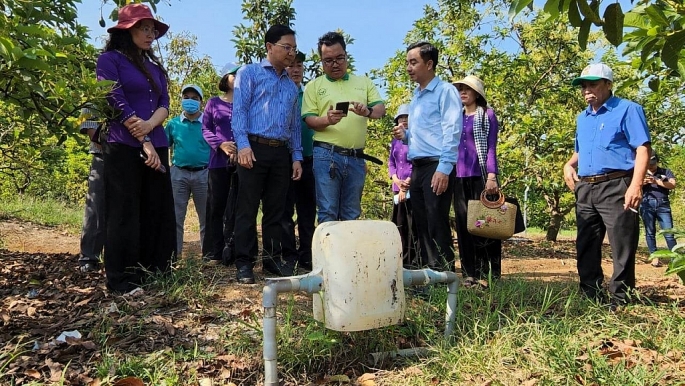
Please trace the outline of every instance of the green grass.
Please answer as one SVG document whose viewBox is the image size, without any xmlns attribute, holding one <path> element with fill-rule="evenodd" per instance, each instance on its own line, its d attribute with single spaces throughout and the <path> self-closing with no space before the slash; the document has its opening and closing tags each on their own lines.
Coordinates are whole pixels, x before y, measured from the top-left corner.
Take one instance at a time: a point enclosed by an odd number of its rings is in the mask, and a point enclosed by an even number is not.
<svg viewBox="0 0 685 386">
<path fill-rule="evenodd" d="M 308 302 L 298 301 L 295 295 L 281 295 L 278 344 L 280 376 L 294 384 L 304 384 L 325 375 L 373 372 L 368 361 L 369 353 L 394 350 L 401 345 L 429 347 L 431 353 L 428 357 L 387 360 L 376 367 L 388 370 L 377 382 L 383 385 L 426 385 L 436 381 L 448 385 L 491 382 L 496 385 L 512 385 L 534 380 L 541 384 L 603 384 L 639 385 L 677 384 L 680 362 L 665 359 L 669 353 L 683 353 L 685 342 L 684 319 L 677 304 L 653 304 L 644 299 L 613 314 L 607 308 L 584 299 L 577 291 L 574 283 L 547 283 L 505 278 L 486 290 L 460 290 L 455 334 L 451 343 L 443 341 L 445 290 L 435 286 L 428 302 L 410 297 L 406 320 L 402 325 L 351 333 L 330 331 L 312 319 Z M 178 370 L 189 354 L 178 349 L 141 356 L 125 356 L 116 363 L 118 376 L 136 375 L 151 383 L 181 384 L 195 381 L 197 375 Z M 258 359 L 261 355 L 261 317 L 254 315 L 252 319 L 224 330 L 222 346 L 230 353 L 252 359 L 253 367 L 244 384 L 253 384 L 262 378 Z M 601 340 L 608 342 L 634 341 L 635 356 L 625 351 L 625 358 L 614 359 L 601 353 Z M 644 352 L 663 357 L 655 362 L 645 359 Z M 203 356 L 202 352 L 193 352 L 191 357 Z"/>
<path fill-rule="evenodd" d="M 4 220 L 11 219 L 15 219 L 41 225 L 58 227 L 64 227 L 67 231 L 78 233 L 81 227 L 83 219 L 83 208 L 80 204 L 78 205 L 50 199 L 38 199 L 30 197 L 15 196 L 11 198 L 3 198 L 0 202 L 0 219 Z"/>
</svg>

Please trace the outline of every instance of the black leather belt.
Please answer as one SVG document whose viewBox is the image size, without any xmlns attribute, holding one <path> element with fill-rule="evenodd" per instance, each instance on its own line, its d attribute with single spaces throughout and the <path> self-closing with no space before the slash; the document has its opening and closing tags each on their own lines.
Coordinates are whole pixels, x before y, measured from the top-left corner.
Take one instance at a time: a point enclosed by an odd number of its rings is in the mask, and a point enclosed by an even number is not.
<svg viewBox="0 0 685 386">
<path fill-rule="evenodd" d="M 364 159 L 372 162 L 379 165 L 383 165 L 383 161 L 373 156 L 364 153 L 364 148 L 356 149 L 351 149 L 339 147 L 335 145 L 324 142 L 318 141 L 314 141 L 313 144 L 314 147 L 320 147 L 324 149 L 331 150 L 335 152 L 344 156 L 349 156 Z"/>
<path fill-rule="evenodd" d="M 184 166 L 180 166 L 174 165 L 176 168 L 188 171 L 193 172 L 204 170 L 208 168 L 208 166 L 192 167 Z"/>
<path fill-rule="evenodd" d="M 628 176 L 632 174 L 632 170 L 630 171 L 617 171 L 604 174 L 590 176 L 586 176 L 580 177 L 581 181 L 589 183 L 598 183 L 616 179 Z"/>
<path fill-rule="evenodd" d="M 280 140 L 266 138 L 255 135 L 248 135 L 248 140 L 261 144 L 267 145 L 271 147 L 280 147 L 287 146 L 289 142 Z"/>
<path fill-rule="evenodd" d="M 423 166 L 434 163 L 439 162 L 440 158 L 438 157 L 422 157 L 418 158 L 415 158 L 411 160 L 412 165 L 418 167 Z"/>
</svg>

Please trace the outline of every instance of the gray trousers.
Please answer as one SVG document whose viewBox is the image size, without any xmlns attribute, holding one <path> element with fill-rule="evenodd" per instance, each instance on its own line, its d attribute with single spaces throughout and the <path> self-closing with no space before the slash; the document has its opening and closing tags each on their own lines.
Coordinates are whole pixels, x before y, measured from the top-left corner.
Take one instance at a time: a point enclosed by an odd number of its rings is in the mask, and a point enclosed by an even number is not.
<svg viewBox="0 0 685 386">
<path fill-rule="evenodd" d="M 197 171 L 189 171 L 173 166 L 171 169 L 171 181 L 174 201 L 176 221 L 176 226 L 177 258 L 181 257 L 183 243 L 184 229 L 184 224 L 189 200 L 192 194 L 195 209 L 199 219 L 200 231 L 200 243 L 202 244 L 205 234 L 206 214 L 206 210 L 208 190 L 208 169 Z"/>
<path fill-rule="evenodd" d="M 103 174 L 104 176 L 104 163 L 102 154 L 93 154 L 88 182 L 88 192 L 86 198 L 86 202 L 80 244 L 80 254 L 79 263 L 84 264 L 90 262 L 99 262 L 99 258 L 102 253 L 106 235 L 105 216 L 105 192 Z"/>
<path fill-rule="evenodd" d="M 601 265 L 602 254 L 601 247 L 606 234 L 609 238 L 613 267 L 613 273 L 609 283 L 609 290 L 612 297 L 621 300 L 625 300 L 627 292 L 635 286 L 635 257 L 638 243 L 639 231 L 638 214 L 623 208 L 625 193 L 632 177 L 625 177 L 593 184 L 580 181 L 576 183 L 575 193 L 576 197 L 577 237 L 576 243 L 577 253 L 577 267 L 580 279 L 580 288 L 587 295 L 591 297 L 600 297 L 604 277 Z"/>
</svg>

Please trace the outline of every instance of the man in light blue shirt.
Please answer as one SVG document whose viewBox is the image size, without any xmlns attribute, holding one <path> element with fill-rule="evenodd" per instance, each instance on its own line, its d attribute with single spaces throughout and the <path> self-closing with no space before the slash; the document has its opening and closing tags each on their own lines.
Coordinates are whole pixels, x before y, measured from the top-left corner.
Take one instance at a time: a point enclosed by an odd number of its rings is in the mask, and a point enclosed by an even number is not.
<svg viewBox="0 0 685 386">
<path fill-rule="evenodd" d="M 407 47 L 407 70 L 412 80 L 418 83 L 409 107 L 408 127 L 406 131 L 400 126 L 396 126 L 393 131 L 396 138 L 403 140 L 409 145 L 408 157 L 413 166 L 409 192 L 413 200 L 414 219 L 417 225 L 421 260 L 422 265 L 441 270 L 455 270 L 453 245 L 449 217 L 455 166 L 457 159 L 458 146 L 462 128 L 462 104 L 456 88 L 449 83 L 442 81 L 435 74 L 439 53 L 436 47 L 426 42 L 419 42 Z"/>
<path fill-rule="evenodd" d="M 256 224 L 260 201 L 262 205 L 263 270 L 281 276 L 292 276 L 295 261 L 285 261 L 281 259 L 282 220 L 290 179 L 299 180 L 302 172 L 301 163 L 302 155 L 300 121 L 299 90 L 284 69 L 294 62 L 297 51 L 294 31 L 287 26 L 273 25 L 267 32 L 264 39 L 268 57 L 260 63 L 243 66 L 237 73 L 235 82 L 232 127 L 238 150 L 238 193 L 236 205 L 235 232 L 235 250 L 238 283 L 251 284 L 255 282 L 253 270 L 258 251 Z"/>
<path fill-rule="evenodd" d="M 610 310 L 614 310 L 627 301 L 631 290 L 635 287 L 635 257 L 638 244 L 639 226 L 637 210 L 642 200 L 642 185 L 647 169 L 651 145 L 649 133 L 643 109 L 639 104 L 613 96 L 613 72 L 608 66 L 602 63 L 588 65 L 571 84 L 580 87 L 582 95 L 588 107 L 578 115 L 574 154 L 564 166 L 564 178 L 567 185 L 576 195 L 577 236 L 577 266 L 581 290 L 586 296 L 600 301 L 604 300 L 603 286 L 604 276 L 601 265 L 603 240 L 608 233 L 613 263 L 613 274 L 609 283 L 610 301 Z"/>
<path fill-rule="evenodd" d="M 183 111 L 180 115 L 170 120 L 165 129 L 172 155 L 171 180 L 175 208 L 177 243 L 176 254 L 179 258 L 182 254 L 184 226 L 188 203 L 191 195 L 198 216 L 200 227 L 200 241 L 204 239 L 205 233 L 207 196 L 208 190 L 208 166 L 210 154 L 210 147 L 203 137 L 202 128 L 202 104 L 203 96 L 201 87 L 190 84 L 183 86 L 181 103 Z"/>
</svg>

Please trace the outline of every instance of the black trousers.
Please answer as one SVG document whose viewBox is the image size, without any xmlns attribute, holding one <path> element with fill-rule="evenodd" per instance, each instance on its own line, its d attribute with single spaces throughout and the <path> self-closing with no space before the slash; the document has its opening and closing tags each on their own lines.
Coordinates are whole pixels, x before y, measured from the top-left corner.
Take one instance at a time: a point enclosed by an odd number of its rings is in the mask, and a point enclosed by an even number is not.
<svg viewBox="0 0 685 386">
<path fill-rule="evenodd" d="M 478 177 L 455 178 L 454 193 L 454 199 L 453 203 L 456 217 L 456 228 L 458 243 L 459 256 L 461 264 L 461 272 L 464 277 L 472 277 L 486 280 L 490 275 L 494 278 L 499 278 L 501 274 L 502 240 L 484 238 L 470 234 L 467 229 L 467 212 L 469 200 L 478 200 L 484 188 L 482 177 Z"/>
<path fill-rule="evenodd" d="M 207 259 L 214 260 L 218 260 L 222 259 L 228 263 L 233 259 L 233 241 L 235 218 L 235 206 L 237 195 L 237 176 L 235 167 L 209 168 L 208 179 L 208 194 L 206 216 L 205 234 L 202 246 L 202 255 Z"/>
<path fill-rule="evenodd" d="M 601 265 L 602 252 L 601 248 L 604 238 L 608 233 L 613 263 L 613 273 L 609 285 L 609 290 L 612 296 L 624 301 L 627 292 L 635 286 L 635 258 L 639 235 L 639 227 L 638 214 L 623 208 L 625 193 L 631 180 L 631 176 L 625 177 L 593 184 L 580 181 L 576 183 L 575 191 L 576 199 L 577 234 L 576 246 L 577 250 L 577 266 L 580 279 L 580 288 L 590 297 L 599 297 L 604 277 Z"/>
<path fill-rule="evenodd" d="M 432 268 L 453 271 L 455 270 L 454 260 L 455 258 L 449 221 L 449 213 L 452 197 L 452 193 L 454 181 L 453 170 L 449 173 L 449 182 L 447 190 L 439 196 L 434 193 L 431 186 L 431 180 L 439 163 L 435 162 L 419 165 L 414 165 L 412 171 L 410 191 L 414 216 L 417 228 L 420 247 L 421 265 Z"/>
<path fill-rule="evenodd" d="M 415 269 L 420 268 L 420 251 L 417 226 L 413 216 L 412 199 L 393 205 L 392 222 L 396 224 L 399 232 L 402 244 L 403 267 L 410 269 Z"/>
<path fill-rule="evenodd" d="M 300 180 L 296 181 L 291 180 L 286 200 L 284 215 L 281 224 L 283 229 L 282 250 L 283 257 L 287 260 L 304 262 L 311 265 L 312 259 L 311 245 L 315 228 L 316 210 L 316 202 L 315 187 L 313 169 L 313 159 L 307 156 L 302 163 L 302 176 Z M 299 239 L 299 247 L 297 247 L 295 232 L 295 222 L 292 218 L 296 210 L 297 214 L 297 224 Z"/>
<path fill-rule="evenodd" d="M 239 180 L 236 207 L 235 240 L 236 267 L 254 266 L 258 249 L 256 224 L 260 201 L 262 204 L 262 231 L 263 253 L 264 261 L 281 258 L 282 221 L 286 198 L 292 174 L 292 164 L 290 160 L 290 152 L 286 146 L 276 147 L 249 141 L 256 160 L 250 170 L 238 165 L 237 171 Z"/>
<path fill-rule="evenodd" d="M 145 165 L 140 157 L 141 149 L 117 143 L 109 143 L 104 146 L 104 168 L 107 236 L 105 242 L 104 262 L 108 289 L 116 291 L 128 291 L 141 283 L 145 275 L 145 271 L 155 272 L 169 272 L 176 247 L 176 239 L 174 205 L 170 174 L 157 172 Z M 169 171 L 168 148 L 155 148 L 163 164 Z"/>
</svg>

